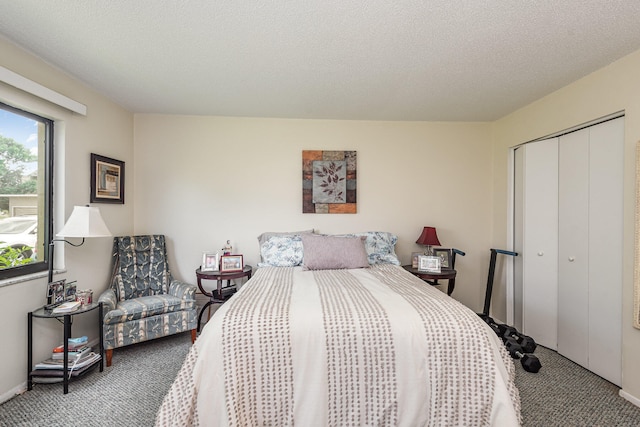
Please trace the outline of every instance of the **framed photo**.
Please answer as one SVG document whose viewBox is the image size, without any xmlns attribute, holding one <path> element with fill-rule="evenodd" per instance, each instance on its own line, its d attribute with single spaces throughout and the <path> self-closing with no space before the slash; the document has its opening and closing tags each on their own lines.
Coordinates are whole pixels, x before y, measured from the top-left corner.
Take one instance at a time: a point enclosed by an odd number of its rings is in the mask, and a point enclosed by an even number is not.
<svg viewBox="0 0 640 427">
<path fill-rule="evenodd" d="M 124 204 L 124 162 L 99 155 L 91 152 L 91 170 L 90 203 L 111 203 Z"/>
<path fill-rule="evenodd" d="M 220 263 L 220 257 L 219 253 L 204 252 L 202 258 L 201 271 L 218 271 Z"/>
<path fill-rule="evenodd" d="M 452 255 L 450 249 L 434 249 L 433 252 L 436 257 L 440 258 L 440 264 L 441 268 L 449 269 L 453 268 L 451 266 L 451 259 Z"/>
<path fill-rule="evenodd" d="M 417 269 L 419 265 L 419 256 L 424 255 L 424 253 L 420 252 L 412 252 L 412 257 L 411 255 L 412 261 L 412 268 L 416 268 Z"/>
<path fill-rule="evenodd" d="M 244 267 L 243 262 L 243 255 L 223 255 L 221 258 L 221 265 L 220 272 L 227 272 L 242 271 Z"/>
<path fill-rule="evenodd" d="M 76 285 L 76 281 L 72 281 L 74 282 L 69 282 L 64 284 L 64 297 L 65 301 L 75 301 L 76 299 L 76 293 L 77 289 Z"/>
<path fill-rule="evenodd" d="M 419 256 L 419 261 L 418 270 L 428 272 L 441 272 L 440 262 L 440 258 L 435 256 Z"/>
<path fill-rule="evenodd" d="M 65 301 L 65 288 L 66 279 L 61 280 L 49 283 L 47 289 L 47 308 L 56 306 L 60 304 Z"/>
</svg>

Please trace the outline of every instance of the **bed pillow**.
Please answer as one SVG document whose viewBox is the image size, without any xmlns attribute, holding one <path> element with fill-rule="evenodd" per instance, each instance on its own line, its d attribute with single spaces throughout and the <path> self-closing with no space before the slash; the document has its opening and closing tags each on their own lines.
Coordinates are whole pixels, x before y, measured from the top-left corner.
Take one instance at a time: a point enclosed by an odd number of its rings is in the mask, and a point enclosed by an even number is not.
<svg viewBox="0 0 640 427">
<path fill-rule="evenodd" d="M 314 229 L 299 231 L 289 232 L 265 232 L 258 236 L 259 245 L 260 247 L 268 241 L 271 237 L 280 236 L 292 236 L 306 234 L 310 234 L 314 233 Z"/>
<path fill-rule="evenodd" d="M 262 261 L 258 263 L 258 267 L 265 267 L 269 266 L 278 267 L 294 267 L 302 264 L 303 258 L 303 250 L 302 241 L 300 235 L 286 235 L 282 236 L 271 236 L 265 243 L 261 245 L 261 257 Z"/>
<path fill-rule="evenodd" d="M 352 237 L 322 236 L 310 234 L 306 234 L 301 236 L 304 253 L 303 264 L 304 269 L 309 270 L 338 269 L 342 269 L 365 268 L 370 266 L 364 244 L 364 237 Z"/>
<path fill-rule="evenodd" d="M 402 265 L 395 252 L 395 245 L 398 237 L 391 233 L 385 232 L 363 232 L 361 233 L 355 233 L 344 235 L 345 236 L 356 236 L 365 238 L 365 247 L 370 265 L 371 264 L 385 264 Z"/>
</svg>

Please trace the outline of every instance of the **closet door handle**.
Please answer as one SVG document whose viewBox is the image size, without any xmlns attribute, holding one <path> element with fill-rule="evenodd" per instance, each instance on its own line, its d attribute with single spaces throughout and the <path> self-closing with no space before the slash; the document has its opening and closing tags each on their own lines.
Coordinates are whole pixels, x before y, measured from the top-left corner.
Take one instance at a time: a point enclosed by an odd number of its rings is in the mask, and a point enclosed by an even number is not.
<svg viewBox="0 0 640 427">
<path fill-rule="evenodd" d="M 568 258 L 569 262 L 573 262 L 575 261 L 575 257 L 570 257 Z"/>
<path fill-rule="evenodd" d="M 536 254 L 539 256 L 543 256 L 544 254 L 544 252 L 540 251 Z"/>
</svg>

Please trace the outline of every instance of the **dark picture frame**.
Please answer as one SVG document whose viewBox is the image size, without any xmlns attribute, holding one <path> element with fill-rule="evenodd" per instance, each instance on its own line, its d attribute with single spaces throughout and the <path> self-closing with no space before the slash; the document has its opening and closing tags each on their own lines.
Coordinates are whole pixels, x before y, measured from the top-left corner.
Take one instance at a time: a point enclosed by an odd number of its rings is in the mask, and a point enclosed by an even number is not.
<svg viewBox="0 0 640 427">
<path fill-rule="evenodd" d="M 451 249 L 443 249 L 445 248 L 435 249 L 434 247 L 433 251 L 433 255 L 440 258 L 440 264 L 441 268 L 447 269 L 451 269 L 451 257 L 452 259 Z"/>
<path fill-rule="evenodd" d="M 74 282 L 66 282 L 64 286 L 64 297 L 65 301 L 74 301 L 76 300 L 77 288 L 76 281 L 72 281 Z"/>
<path fill-rule="evenodd" d="M 65 289 L 66 279 L 61 279 L 61 280 L 50 282 L 47 287 L 47 303 L 45 307 L 50 308 L 57 306 L 65 301 Z"/>
<path fill-rule="evenodd" d="M 357 151 L 302 150 L 302 191 L 303 213 L 330 214 L 357 214 Z"/>
<path fill-rule="evenodd" d="M 125 174 L 125 163 L 121 161 L 93 153 L 91 153 L 91 180 L 90 203 L 107 203 L 124 204 Z"/>
<path fill-rule="evenodd" d="M 220 272 L 232 272 L 243 271 L 244 266 L 243 259 L 243 255 L 224 255 L 219 258 L 221 259 L 220 264 Z"/>
</svg>

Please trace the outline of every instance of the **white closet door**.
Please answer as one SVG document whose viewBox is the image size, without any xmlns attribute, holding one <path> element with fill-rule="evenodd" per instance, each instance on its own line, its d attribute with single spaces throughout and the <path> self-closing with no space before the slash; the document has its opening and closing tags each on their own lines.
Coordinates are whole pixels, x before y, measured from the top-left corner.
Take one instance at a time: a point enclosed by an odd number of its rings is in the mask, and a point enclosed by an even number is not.
<svg viewBox="0 0 640 427">
<path fill-rule="evenodd" d="M 617 385 L 621 385 L 622 305 L 623 203 L 623 164 L 624 118 L 618 118 L 590 128 L 589 156 L 590 160 L 589 189 L 589 288 L 589 369 L 599 375 Z"/>
<path fill-rule="evenodd" d="M 588 293 L 589 273 L 589 149 L 589 128 L 561 136 L 559 143 L 559 241 L 558 302 L 558 352 L 588 369 L 589 329 L 589 297 Z"/>
<path fill-rule="evenodd" d="M 555 350 L 557 346 L 557 323 L 558 303 L 557 299 L 558 241 L 558 137 L 547 140 L 525 145 L 522 164 L 524 178 L 522 249 L 520 256 L 522 260 L 523 288 L 523 317 L 522 332 L 531 336 L 541 345 Z"/>
</svg>

